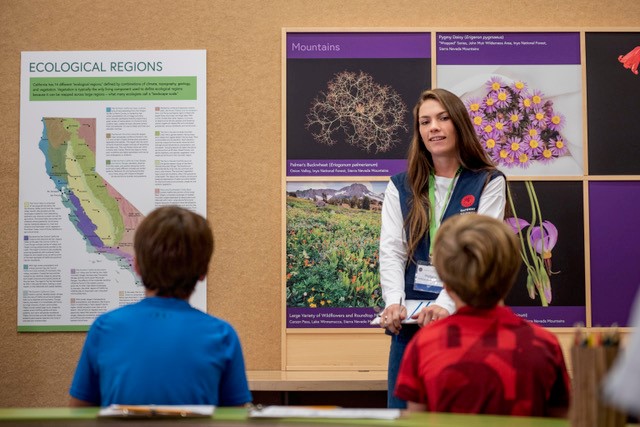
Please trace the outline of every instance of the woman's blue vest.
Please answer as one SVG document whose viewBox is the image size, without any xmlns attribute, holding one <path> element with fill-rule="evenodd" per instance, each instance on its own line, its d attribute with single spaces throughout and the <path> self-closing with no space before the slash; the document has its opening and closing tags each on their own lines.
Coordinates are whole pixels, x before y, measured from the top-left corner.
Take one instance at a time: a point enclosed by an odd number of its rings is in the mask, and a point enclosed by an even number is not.
<svg viewBox="0 0 640 427">
<path fill-rule="evenodd" d="M 489 171 L 484 170 L 474 171 L 463 169 L 459 176 L 443 215 L 442 220 L 457 214 L 472 213 L 477 213 L 480 197 L 487 183 L 497 177 L 504 176 L 499 170 Z M 426 300 L 435 299 L 439 294 L 428 292 L 421 292 L 413 289 L 417 262 L 422 261 L 430 262 L 429 250 L 430 246 L 430 237 L 428 231 L 420 241 L 415 251 L 413 260 L 408 260 L 405 270 L 405 292 L 407 300 Z M 390 177 L 399 193 L 399 198 L 402 214 L 405 221 L 409 212 L 410 202 L 413 196 L 407 178 L 408 173 L 404 172 Z M 404 231 L 408 234 L 408 229 Z"/>
</svg>

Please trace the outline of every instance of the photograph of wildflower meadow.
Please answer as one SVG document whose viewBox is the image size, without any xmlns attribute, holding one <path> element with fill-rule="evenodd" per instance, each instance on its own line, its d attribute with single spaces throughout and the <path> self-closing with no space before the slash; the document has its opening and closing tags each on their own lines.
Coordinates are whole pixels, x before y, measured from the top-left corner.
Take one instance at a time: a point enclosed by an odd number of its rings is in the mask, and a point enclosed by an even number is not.
<svg viewBox="0 0 640 427">
<path fill-rule="evenodd" d="M 380 294 L 379 263 L 379 239 L 382 203 L 387 182 L 288 182 L 287 187 L 286 218 L 286 299 L 287 307 L 318 309 L 345 308 L 369 308 L 373 316 L 373 307 L 384 305 Z"/>
</svg>

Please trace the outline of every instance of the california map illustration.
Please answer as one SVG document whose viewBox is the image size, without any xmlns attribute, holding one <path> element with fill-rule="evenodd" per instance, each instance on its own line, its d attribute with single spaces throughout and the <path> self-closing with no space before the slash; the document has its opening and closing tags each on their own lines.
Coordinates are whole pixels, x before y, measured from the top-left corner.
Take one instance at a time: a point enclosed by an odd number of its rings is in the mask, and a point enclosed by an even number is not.
<svg viewBox="0 0 640 427">
<path fill-rule="evenodd" d="M 133 272 L 133 234 L 144 216 L 102 177 L 96 171 L 96 120 L 92 118 L 43 118 L 43 131 L 39 146 L 44 155 L 47 174 L 52 180 L 60 194 L 63 205 L 69 209 L 69 217 L 75 228 L 85 240 L 88 252 L 103 254 L 107 259 L 117 262 L 120 266 Z"/>
</svg>

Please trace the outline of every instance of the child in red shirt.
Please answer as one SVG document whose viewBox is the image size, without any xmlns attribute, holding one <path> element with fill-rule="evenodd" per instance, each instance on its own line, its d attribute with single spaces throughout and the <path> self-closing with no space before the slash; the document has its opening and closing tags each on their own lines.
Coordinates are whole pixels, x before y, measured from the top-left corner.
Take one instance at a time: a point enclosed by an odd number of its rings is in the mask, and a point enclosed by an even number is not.
<svg viewBox="0 0 640 427">
<path fill-rule="evenodd" d="M 566 416 L 570 398 L 570 383 L 561 349 L 555 336 L 546 330 L 514 315 L 511 310 L 503 305 L 503 300 L 514 283 L 521 264 L 518 241 L 509 227 L 497 220 L 487 216 L 470 214 L 451 217 L 441 225 L 434 242 L 433 263 L 445 288 L 456 303 L 457 313 L 424 327 L 410 343 L 402 362 L 395 391 L 395 396 L 408 401 L 408 410 L 420 411 L 476 413 L 530 416 Z"/>
</svg>

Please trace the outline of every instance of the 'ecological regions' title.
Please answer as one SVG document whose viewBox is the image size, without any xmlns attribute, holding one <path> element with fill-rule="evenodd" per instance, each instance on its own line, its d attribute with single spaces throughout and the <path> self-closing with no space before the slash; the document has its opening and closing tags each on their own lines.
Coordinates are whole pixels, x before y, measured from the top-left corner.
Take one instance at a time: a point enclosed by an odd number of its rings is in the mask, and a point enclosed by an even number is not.
<svg viewBox="0 0 640 427">
<path fill-rule="evenodd" d="M 163 70 L 163 64 L 161 61 L 149 62 L 136 62 L 132 61 L 124 62 L 111 62 L 107 63 L 87 61 L 83 62 L 29 62 L 29 72 L 49 73 L 66 72 L 130 72 L 134 71 L 143 72 L 150 72 L 154 71 L 159 72 Z"/>
</svg>

